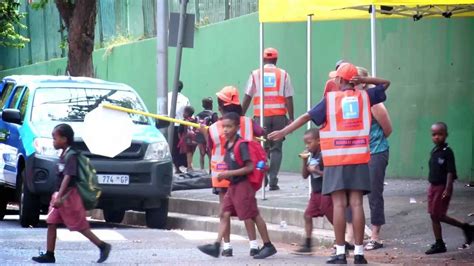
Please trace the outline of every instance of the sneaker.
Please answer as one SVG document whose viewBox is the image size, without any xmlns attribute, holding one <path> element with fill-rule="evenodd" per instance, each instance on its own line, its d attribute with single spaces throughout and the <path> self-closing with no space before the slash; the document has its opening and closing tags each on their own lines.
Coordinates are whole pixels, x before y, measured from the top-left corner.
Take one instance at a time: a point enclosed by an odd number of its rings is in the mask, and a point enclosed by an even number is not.
<svg viewBox="0 0 474 266">
<path fill-rule="evenodd" d="M 264 259 L 277 253 L 277 251 L 273 244 L 268 245 L 270 246 L 264 246 L 260 249 L 258 254 L 252 257 L 255 259 Z"/>
<path fill-rule="evenodd" d="M 221 256 L 226 257 L 232 257 L 233 255 L 233 249 L 231 248 L 223 250 L 222 251 Z"/>
<path fill-rule="evenodd" d="M 312 251 L 312 247 L 307 245 L 302 245 L 298 250 L 297 248 L 296 252 L 301 253 L 311 253 Z"/>
<path fill-rule="evenodd" d="M 436 254 L 439 253 L 443 253 L 447 251 L 446 247 L 444 242 L 442 243 L 436 243 L 432 245 L 430 249 L 425 252 L 426 255 Z"/>
<path fill-rule="evenodd" d="M 462 228 L 465 238 L 465 244 L 469 245 L 473 242 L 474 226 L 469 225 L 471 224 L 466 223 Z"/>
<path fill-rule="evenodd" d="M 100 249 L 100 256 L 98 260 L 97 259 L 97 263 L 101 263 L 107 260 L 108 257 L 111 250 L 111 245 L 107 243 L 104 242 L 104 246 L 102 248 L 98 248 Z"/>
<path fill-rule="evenodd" d="M 40 252 L 39 256 L 36 257 L 32 257 L 32 260 L 38 263 L 55 263 L 55 259 L 54 255 L 50 255 L 47 253 Z"/>
<path fill-rule="evenodd" d="M 354 264 L 368 264 L 367 260 L 365 259 L 364 255 L 355 255 L 354 258 Z"/>
<path fill-rule="evenodd" d="M 271 185 L 269 189 L 271 191 L 275 191 L 280 190 L 280 187 L 277 185 Z"/>
<path fill-rule="evenodd" d="M 326 262 L 328 264 L 347 264 L 346 256 L 345 254 L 342 254 L 338 255 L 334 255 L 329 258 Z"/>
<path fill-rule="evenodd" d="M 212 244 L 209 244 L 198 246 L 198 249 L 202 252 L 206 254 L 216 258 L 219 257 L 220 249 L 220 243 L 216 243 Z"/>
<path fill-rule="evenodd" d="M 257 248 L 251 248 L 249 253 L 252 257 L 258 254 L 259 253 L 259 249 Z"/>
<path fill-rule="evenodd" d="M 364 248 L 364 249 L 368 251 L 371 250 L 375 250 L 381 248 L 383 248 L 383 243 L 380 243 L 374 240 L 370 240 L 366 245 Z"/>
</svg>

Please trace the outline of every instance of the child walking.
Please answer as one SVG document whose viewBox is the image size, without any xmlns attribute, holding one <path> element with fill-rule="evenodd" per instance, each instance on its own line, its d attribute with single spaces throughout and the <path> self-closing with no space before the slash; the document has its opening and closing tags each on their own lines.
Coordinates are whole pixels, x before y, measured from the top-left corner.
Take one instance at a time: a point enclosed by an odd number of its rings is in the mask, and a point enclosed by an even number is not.
<svg viewBox="0 0 474 266">
<path fill-rule="evenodd" d="M 108 257 L 111 250 L 111 245 L 102 241 L 90 230 L 90 226 L 86 218 L 86 211 L 83 205 L 82 200 L 77 190 L 76 186 L 77 168 L 78 168 L 77 157 L 73 155 L 66 156 L 71 148 L 74 138 L 74 132 L 70 125 L 66 124 L 59 124 L 54 129 L 52 133 L 54 149 L 63 149 L 57 165 L 57 185 L 56 191 L 52 196 L 47 221 L 48 226 L 47 233 L 47 252 L 31 259 L 40 263 L 55 263 L 55 257 L 54 253 L 56 241 L 57 228 L 58 224 L 65 224 L 68 229 L 72 231 L 77 231 L 81 233 L 99 248 L 100 252 L 98 263 L 104 262 Z"/>
<path fill-rule="evenodd" d="M 231 112 L 225 114 L 222 120 L 224 134 L 227 141 L 225 148 L 226 152 L 224 158 L 228 170 L 219 172 L 217 178 L 221 180 L 226 179 L 230 181 L 230 185 L 224 197 L 221 212 L 222 218 L 219 227 L 218 236 L 214 244 L 210 244 L 198 246 L 198 249 L 204 253 L 217 258 L 220 254 L 221 242 L 225 232 L 230 232 L 230 223 L 228 221 L 231 215 L 236 215 L 239 219 L 244 221 L 249 239 L 256 239 L 256 235 L 255 224 L 263 241 L 263 246 L 253 258 L 256 259 L 263 259 L 277 253 L 276 249 L 270 241 L 266 225 L 259 212 L 255 195 L 255 191 L 246 177 L 253 171 L 254 166 L 249 154 L 247 142 L 241 143 L 239 147 L 241 158 L 245 165 L 239 165 L 236 160 L 234 153 L 234 147 L 241 136 L 237 134 L 239 130 L 241 118 L 239 114 Z"/>
<path fill-rule="evenodd" d="M 311 179 L 311 185 L 312 191 L 311 196 L 304 214 L 306 239 L 304 244 L 296 251 L 302 253 L 307 253 L 312 252 L 312 245 L 313 217 L 321 217 L 326 216 L 330 223 L 332 224 L 333 218 L 333 210 L 332 201 L 330 196 L 322 195 L 323 173 L 324 167 L 320 147 L 320 143 L 319 130 L 316 128 L 312 128 L 306 131 L 303 138 L 308 154 L 301 154 L 301 158 L 303 159 L 302 172 L 302 176 L 306 179 L 309 175 Z"/>
<path fill-rule="evenodd" d="M 471 244 L 473 239 L 474 227 L 447 215 L 447 212 L 453 191 L 453 182 L 457 178 L 454 154 L 452 150 L 445 141 L 448 135 L 448 128 L 446 124 L 442 122 L 437 122 L 431 126 L 432 140 L 435 145 L 431 152 L 431 156 L 429 162 L 429 179 L 430 185 L 428 189 L 428 212 L 431 218 L 433 231 L 436 242 L 432 245 L 430 249 L 425 252 L 427 255 L 446 252 L 446 246 L 443 240 L 441 222 L 457 227 L 463 230 L 465 241 L 461 248 L 467 248 Z"/>
<path fill-rule="evenodd" d="M 355 66 L 349 63 L 342 63 L 336 71 L 335 81 L 340 90 L 327 93 L 320 102 L 311 110 L 301 116 L 283 129 L 269 134 L 268 138 L 272 140 L 281 139 L 311 120 L 317 125 L 323 125 L 320 131 L 321 141 L 321 148 L 325 167 L 322 194 L 331 196 L 333 204 L 333 223 L 336 241 L 336 255 L 332 256 L 327 260 L 327 264 L 346 264 L 345 245 L 344 237 L 346 224 L 345 213 L 347 206 L 351 208 L 353 217 L 354 243 L 354 264 L 366 264 L 367 262 L 364 256 L 363 239 L 364 235 L 365 221 L 363 206 L 363 195 L 370 192 L 370 184 L 368 163 L 370 159 L 369 136 L 371 119 L 370 112 L 370 107 L 386 100 L 385 90 L 390 86 L 390 81 L 377 78 L 359 77 Z M 365 91 L 359 90 L 355 87 L 362 83 L 377 85 Z"/>
<path fill-rule="evenodd" d="M 193 162 L 193 155 L 197 147 L 196 136 L 198 130 L 190 126 L 179 125 L 179 137 L 180 139 L 178 145 L 181 153 L 186 154 L 187 166 L 187 172 L 193 171 L 192 160 Z M 183 114 L 184 120 L 189 122 L 196 123 L 197 121 L 193 116 L 194 112 L 194 108 L 190 106 L 185 106 Z"/>
<path fill-rule="evenodd" d="M 204 110 L 196 115 L 199 124 L 206 126 L 209 126 L 218 121 L 218 117 L 217 113 L 213 111 L 213 101 L 211 97 L 207 97 L 202 99 L 202 106 Z M 210 162 L 211 154 L 210 150 L 207 146 L 206 136 L 202 132 L 197 132 L 196 137 L 196 142 L 197 142 L 200 154 L 200 166 L 201 170 L 204 170 L 204 162 L 207 154 Z"/>
</svg>

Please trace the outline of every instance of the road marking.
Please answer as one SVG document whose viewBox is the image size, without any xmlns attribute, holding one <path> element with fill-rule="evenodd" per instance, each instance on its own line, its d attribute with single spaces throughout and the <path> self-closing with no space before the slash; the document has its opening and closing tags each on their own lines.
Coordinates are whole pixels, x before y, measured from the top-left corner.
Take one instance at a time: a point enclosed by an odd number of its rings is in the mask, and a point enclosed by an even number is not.
<svg viewBox="0 0 474 266">
<path fill-rule="evenodd" d="M 100 239 L 105 241 L 112 240 L 122 241 L 127 239 L 124 236 L 117 232 L 113 230 L 103 229 L 100 229 L 91 231 Z M 90 241 L 80 233 L 78 232 L 74 232 L 70 231 L 67 229 L 58 229 L 57 236 L 58 239 L 64 241 Z"/>
<path fill-rule="evenodd" d="M 196 231 L 189 231 L 177 230 L 173 230 L 171 231 L 179 235 L 188 240 L 215 240 L 217 237 L 217 233 L 212 232 Z M 231 239 L 234 240 L 247 240 L 244 237 L 236 235 L 231 235 Z"/>
</svg>

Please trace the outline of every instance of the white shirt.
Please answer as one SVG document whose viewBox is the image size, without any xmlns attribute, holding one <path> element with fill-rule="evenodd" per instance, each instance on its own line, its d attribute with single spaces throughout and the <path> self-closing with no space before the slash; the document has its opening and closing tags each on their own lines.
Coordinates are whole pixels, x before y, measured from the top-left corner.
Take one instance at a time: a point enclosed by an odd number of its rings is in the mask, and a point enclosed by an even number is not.
<svg viewBox="0 0 474 266">
<path fill-rule="evenodd" d="M 176 109 L 176 113 L 175 118 L 178 119 L 183 120 L 184 118 L 184 108 L 191 105 L 189 99 L 181 93 L 179 91 L 177 95 Z M 168 115 L 170 115 L 171 106 L 172 96 L 172 92 L 169 92 L 168 95 Z M 175 123 L 175 126 L 179 126 L 180 125 Z"/>
<path fill-rule="evenodd" d="M 247 82 L 247 85 L 244 93 L 250 96 L 253 97 L 258 93 L 260 81 L 258 80 L 254 80 L 254 76 L 251 73 Z M 294 93 L 294 89 L 291 82 L 290 77 L 291 76 L 287 73 L 286 77 L 281 77 L 285 79 L 281 82 L 284 82 L 284 95 L 287 99 L 287 97 L 292 97 Z M 266 64 L 265 63 L 264 68 L 275 68 L 277 67 L 273 64 Z"/>
</svg>

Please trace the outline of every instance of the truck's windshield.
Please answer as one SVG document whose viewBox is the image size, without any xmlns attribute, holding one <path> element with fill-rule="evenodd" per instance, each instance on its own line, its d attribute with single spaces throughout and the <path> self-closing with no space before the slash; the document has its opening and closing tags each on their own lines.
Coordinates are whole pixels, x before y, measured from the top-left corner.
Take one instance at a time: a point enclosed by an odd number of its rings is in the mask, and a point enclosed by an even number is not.
<svg viewBox="0 0 474 266">
<path fill-rule="evenodd" d="M 31 122 L 54 121 L 63 121 L 80 122 L 84 120 L 85 115 L 97 107 L 102 103 L 108 103 L 127 108 L 143 111 L 145 110 L 138 96 L 134 92 L 121 90 L 90 88 L 38 88 L 35 93 L 33 103 L 33 107 L 31 117 Z M 150 120 L 145 116 L 134 114 L 129 114 L 134 123 L 139 124 L 150 124 Z"/>
</svg>

